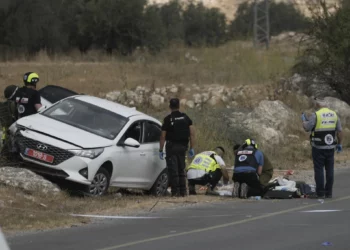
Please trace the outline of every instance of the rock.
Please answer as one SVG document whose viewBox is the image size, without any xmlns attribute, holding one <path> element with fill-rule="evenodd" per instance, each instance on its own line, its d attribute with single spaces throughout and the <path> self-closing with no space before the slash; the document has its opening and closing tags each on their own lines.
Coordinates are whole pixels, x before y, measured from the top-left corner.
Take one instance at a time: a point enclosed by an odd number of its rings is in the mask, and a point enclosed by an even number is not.
<svg viewBox="0 0 350 250">
<path fill-rule="evenodd" d="M 169 91 L 172 93 L 178 93 L 178 87 L 174 86 L 173 85 L 170 89 L 169 87 Z"/>
<path fill-rule="evenodd" d="M 240 127 L 246 131 L 250 134 L 256 135 L 264 142 L 269 146 L 277 145 L 284 142 L 284 134 L 288 133 L 291 128 L 296 129 L 302 129 L 294 126 L 294 121 L 298 118 L 296 113 L 291 109 L 280 101 L 272 101 L 263 100 L 259 104 L 253 111 L 249 112 L 235 112 L 232 114 L 230 116 L 231 123 L 236 126 Z"/>
<path fill-rule="evenodd" d="M 181 98 L 180 103 L 181 106 L 186 105 L 187 99 L 182 99 Z"/>
<path fill-rule="evenodd" d="M 191 100 L 190 100 L 186 102 L 186 106 L 192 109 L 193 108 L 195 107 L 195 102 Z"/>
<path fill-rule="evenodd" d="M 121 92 L 119 91 L 113 91 L 106 94 L 106 99 L 113 101 L 118 101 L 121 94 Z"/>
<path fill-rule="evenodd" d="M 202 102 L 205 103 L 210 99 L 210 97 L 209 93 L 202 93 L 201 98 L 202 98 Z"/>
<path fill-rule="evenodd" d="M 60 189 L 55 185 L 41 176 L 36 174 L 28 169 L 9 167 L 0 167 L 0 184 L 21 189 L 30 192 L 39 192 L 47 194 L 56 194 L 60 192 Z"/>
<path fill-rule="evenodd" d="M 211 106 L 215 106 L 218 105 L 219 101 L 220 101 L 220 97 L 218 96 L 212 96 L 208 102 Z"/>
<path fill-rule="evenodd" d="M 161 106 L 164 102 L 164 97 L 160 95 L 156 94 L 152 94 L 150 98 L 151 102 L 151 104 L 153 107 L 157 107 Z"/>
<path fill-rule="evenodd" d="M 167 89 L 164 87 L 162 87 L 160 91 L 160 93 L 162 96 L 166 96 L 167 94 Z"/>
<path fill-rule="evenodd" d="M 328 107 L 336 112 L 339 116 L 341 120 L 342 124 L 342 126 L 344 126 L 350 122 L 350 106 L 345 102 L 336 98 L 332 97 L 326 97 L 325 100 L 327 101 L 328 105 Z"/>
<path fill-rule="evenodd" d="M 202 102 L 202 98 L 201 94 L 194 94 L 193 97 L 194 103 L 197 104 L 201 104 Z"/>
<path fill-rule="evenodd" d="M 133 100 L 129 102 L 129 106 L 134 106 L 135 104 L 135 102 Z"/>
<path fill-rule="evenodd" d="M 160 88 L 156 88 L 155 91 L 156 94 L 160 94 Z"/>
<path fill-rule="evenodd" d="M 229 102 L 229 98 L 226 96 L 222 96 L 221 99 L 222 102 L 227 103 Z"/>
<path fill-rule="evenodd" d="M 185 88 L 185 92 L 191 92 L 191 88 L 187 88 L 189 87 Z"/>
</svg>

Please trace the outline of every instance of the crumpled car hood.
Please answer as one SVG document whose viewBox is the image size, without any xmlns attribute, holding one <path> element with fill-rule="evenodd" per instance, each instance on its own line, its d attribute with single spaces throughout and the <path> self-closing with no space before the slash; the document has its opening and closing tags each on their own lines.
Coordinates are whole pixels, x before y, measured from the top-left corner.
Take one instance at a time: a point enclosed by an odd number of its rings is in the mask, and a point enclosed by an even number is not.
<svg viewBox="0 0 350 250">
<path fill-rule="evenodd" d="M 23 117 L 17 121 L 17 125 L 22 126 L 39 133 L 45 134 L 49 137 L 53 137 L 83 148 L 96 148 L 105 147 L 113 145 L 113 141 L 99 136 L 83 130 L 50 118 L 44 116 L 39 114 Z"/>
</svg>

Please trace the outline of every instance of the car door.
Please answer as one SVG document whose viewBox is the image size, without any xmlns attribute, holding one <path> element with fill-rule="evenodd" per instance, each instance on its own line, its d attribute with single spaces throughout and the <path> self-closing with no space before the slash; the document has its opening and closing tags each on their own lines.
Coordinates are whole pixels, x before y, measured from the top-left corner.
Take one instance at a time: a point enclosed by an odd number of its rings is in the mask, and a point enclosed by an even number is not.
<svg viewBox="0 0 350 250">
<path fill-rule="evenodd" d="M 147 145 L 143 144 L 143 121 L 136 121 L 131 124 L 122 137 L 117 146 L 118 148 L 115 157 L 115 161 L 114 163 L 117 167 L 114 180 L 112 180 L 112 184 L 120 187 L 139 188 L 143 188 L 148 187 L 149 183 L 149 179 L 147 171 L 144 167 L 148 165 L 147 155 L 146 153 Z M 137 148 L 125 146 L 122 145 L 124 141 L 129 138 L 133 138 L 140 143 L 140 147 Z"/>
<path fill-rule="evenodd" d="M 143 121 L 143 140 L 142 144 L 143 148 L 143 151 L 146 155 L 146 159 L 147 163 L 144 167 L 144 171 L 145 177 L 148 181 L 151 186 L 154 183 L 160 173 L 165 169 L 166 165 L 165 160 L 160 160 L 159 155 L 159 144 L 161 132 L 161 126 L 151 121 Z"/>
</svg>

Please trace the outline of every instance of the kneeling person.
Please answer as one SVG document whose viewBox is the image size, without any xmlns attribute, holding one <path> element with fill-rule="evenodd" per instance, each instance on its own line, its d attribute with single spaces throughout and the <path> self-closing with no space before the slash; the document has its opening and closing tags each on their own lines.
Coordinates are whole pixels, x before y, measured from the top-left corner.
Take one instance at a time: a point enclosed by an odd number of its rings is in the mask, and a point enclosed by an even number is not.
<svg viewBox="0 0 350 250">
<path fill-rule="evenodd" d="M 256 190 L 260 194 L 262 190 L 262 186 L 260 182 L 260 176 L 262 173 L 264 162 L 264 157 L 262 152 L 257 149 L 257 145 L 253 139 L 247 139 L 243 145 L 235 151 L 235 159 L 234 174 L 232 179 L 234 183 L 233 196 L 234 198 L 240 196 L 240 198 L 247 198 L 248 188 Z"/>
<path fill-rule="evenodd" d="M 189 190 L 189 195 L 196 195 L 195 185 L 201 185 L 203 186 L 209 184 L 212 192 L 222 177 L 224 177 L 224 183 L 227 183 L 229 178 L 228 173 L 225 167 L 225 163 L 222 158 L 225 152 L 223 147 L 217 147 L 212 151 L 205 151 L 200 153 L 196 155 L 192 162 L 187 168 L 187 175 Z"/>
</svg>

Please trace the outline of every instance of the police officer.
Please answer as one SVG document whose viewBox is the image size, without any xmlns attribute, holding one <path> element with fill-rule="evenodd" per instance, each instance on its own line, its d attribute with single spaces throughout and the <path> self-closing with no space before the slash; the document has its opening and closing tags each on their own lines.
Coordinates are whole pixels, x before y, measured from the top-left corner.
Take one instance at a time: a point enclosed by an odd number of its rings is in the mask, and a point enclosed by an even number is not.
<svg viewBox="0 0 350 250">
<path fill-rule="evenodd" d="M 31 72 L 27 72 L 29 73 L 24 74 L 23 80 L 24 82 L 24 86 L 16 91 L 15 95 L 11 98 L 9 99 L 15 101 L 17 109 L 17 119 L 30 115 L 37 113 L 37 112 L 41 107 L 42 106 L 41 102 L 41 98 L 39 93 L 36 89 L 36 86 L 39 81 L 39 77 L 37 73 Z"/>
<path fill-rule="evenodd" d="M 258 148 L 256 142 L 252 139 L 247 139 L 243 145 L 238 148 L 234 148 L 235 152 L 235 156 L 234 173 L 232 179 L 234 183 L 234 188 L 232 194 L 233 198 L 239 197 L 245 199 L 246 199 L 248 195 L 249 190 L 251 194 L 253 190 L 260 196 L 262 191 L 262 186 L 260 182 L 260 176 L 262 173 L 264 162 L 264 156 L 262 152 Z"/>
<path fill-rule="evenodd" d="M 160 143 L 159 155 L 162 160 L 164 159 L 163 149 L 165 144 L 166 148 L 166 159 L 169 176 L 169 181 L 171 188 L 171 192 L 172 196 L 181 196 L 183 197 L 187 195 L 186 180 L 185 172 L 186 164 L 185 160 L 189 142 L 190 144 L 189 156 L 194 157 L 194 135 L 193 122 L 186 114 L 179 111 L 180 105 L 179 99 L 174 98 L 170 100 L 169 108 L 171 109 L 171 114 L 165 117 L 163 122 Z"/>
<path fill-rule="evenodd" d="M 303 126 L 306 132 L 311 132 L 310 136 L 312 149 L 312 155 L 314 166 L 314 170 L 316 186 L 316 198 L 332 198 L 333 185 L 334 181 L 334 155 L 335 149 L 339 154 L 342 150 L 342 139 L 343 141 L 342 129 L 340 120 L 335 111 L 328 108 L 326 100 L 322 98 L 315 98 L 314 103 L 317 111 L 308 118 L 303 112 L 302 117 Z M 324 181 L 324 167 L 326 172 L 326 185 Z"/>
<path fill-rule="evenodd" d="M 209 184 L 210 186 L 209 191 L 213 191 L 218 183 L 223 176 L 224 178 L 224 182 L 226 185 L 229 179 L 227 170 L 225 166 L 225 162 L 222 158 L 225 152 L 224 147 L 218 146 L 212 151 L 205 151 L 200 153 L 195 156 L 191 164 L 187 168 L 187 175 L 189 190 L 189 195 L 196 195 L 195 185 L 201 185 L 203 186 Z"/>
</svg>

